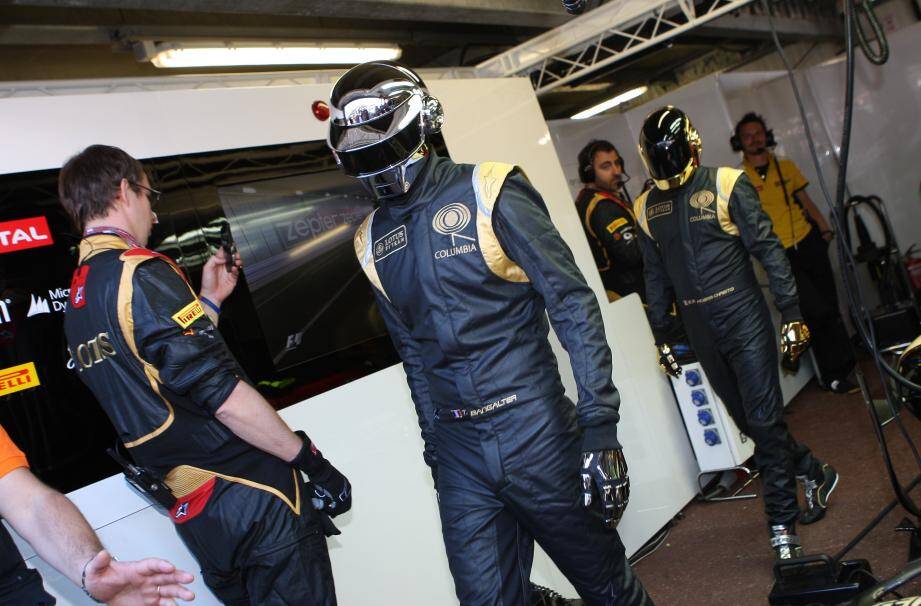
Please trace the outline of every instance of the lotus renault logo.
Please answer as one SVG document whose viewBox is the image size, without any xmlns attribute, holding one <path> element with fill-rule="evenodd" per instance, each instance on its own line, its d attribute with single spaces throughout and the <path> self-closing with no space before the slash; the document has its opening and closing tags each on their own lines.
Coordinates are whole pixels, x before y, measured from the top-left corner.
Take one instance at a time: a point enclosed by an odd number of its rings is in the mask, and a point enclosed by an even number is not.
<svg viewBox="0 0 921 606">
<path fill-rule="evenodd" d="M 693 208 L 702 209 L 709 207 L 714 202 L 715 198 L 713 192 L 705 190 L 697 192 L 690 197 L 690 204 Z"/>
<path fill-rule="evenodd" d="M 470 222 L 471 218 L 471 214 L 468 208 L 464 205 L 460 203 L 451 203 L 437 211 L 433 219 L 433 227 L 435 231 L 443 235 L 449 235 L 453 236 L 464 230 Z"/>
</svg>

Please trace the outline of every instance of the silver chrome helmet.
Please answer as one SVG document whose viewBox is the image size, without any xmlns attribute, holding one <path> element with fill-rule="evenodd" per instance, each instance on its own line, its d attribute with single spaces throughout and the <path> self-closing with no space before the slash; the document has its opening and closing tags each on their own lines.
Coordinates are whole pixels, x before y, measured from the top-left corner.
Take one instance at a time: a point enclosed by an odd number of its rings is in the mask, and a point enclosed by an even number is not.
<svg viewBox="0 0 921 606">
<path fill-rule="evenodd" d="M 374 61 L 355 66 L 343 75 L 334 86 L 330 101 L 330 124 L 327 142 L 338 164 L 345 174 L 360 179 L 377 199 L 382 199 L 402 195 L 408 192 L 412 184 L 412 176 L 407 169 L 414 157 L 422 151 L 427 136 L 439 132 L 444 121 L 441 103 L 430 95 L 421 78 L 409 68 L 389 61 Z"/>
</svg>

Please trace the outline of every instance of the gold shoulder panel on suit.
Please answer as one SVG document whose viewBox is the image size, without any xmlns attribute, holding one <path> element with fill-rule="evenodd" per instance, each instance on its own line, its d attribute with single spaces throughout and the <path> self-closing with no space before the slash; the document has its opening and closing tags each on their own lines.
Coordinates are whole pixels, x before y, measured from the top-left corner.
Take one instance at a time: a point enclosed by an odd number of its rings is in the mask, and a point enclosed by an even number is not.
<svg viewBox="0 0 921 606">
<path fill-rule="evenodd" d="M 355 252 L 362 269 L 373 286 L 384 295 L 389 302 L 389 297 L 384 289 L 375 265 L 371 237 L 371 228 L 373 221 L 373 217 L 376 212 L 376 209 L 368 215 L 361 224 L 355 234 L 354 241 Z"/>
<path fill-rule="evenodd" d="M 492 224 L 492 213 L 502 187 L 509 174 L 515 169 L 514 165 L 496 162 L 486 162 L 475 167 L 472 179 L 477 205 L 477 215 L 476 222 L 478 241 L 481 253 L 487 266 L 497 276 L 511 282 L 529 282 L 529 278 L 521 267 L 511 260 L 501 247 Z"/>
<path fill-rule="evenodd" d="M 583 219 L 583 223 L 587 231 L 598 241 L 598 238 L 591 226 L 591 216 L 597 206 L 603 198 L 602 194 L 595 193 L 586 208 Z"/>
<path fill-rule="evenodd" d="M 174 411 L 172 406 L 162 395 L 159 388 L 160 382 L 158 370 L 151 364 L 140 356 L 134 337 L 134 322 L 132 306 L 133 294 L 133 278 L 136 268 L 142 263 L 153 258 L 148 256 L 131 256 L 121 255 L 120 259 L 123 263 L 117 298 L 117 316 L 122 334 L 132 353 L 141 363 L 151 388 L 164 403 L 168 413 L 165 421 L 155 430 L 134 440 L 125 443 L 126 447 L 131 448 L 144 443 L 160 435 L 170 427 L 174 420 Z"/>
<path fill-rule="evenodd" d="M 647 190 L 638 196 L 634 203 L 634 214 L 637 222 L 641 228 L 646 234 L 648 237 L 652 238 L 651 232 L 650 232 L 646 215 L 646 202 L 648 195 L 651 190 Z"/>
<path fill-rule="evenodd" d="M 717 169 L 716 181 L 717 195 L 717 215 L 720 226 L 725 232 L 731 235 L 738 236 L 740 232 L 737 225 L 732 222 L 729 209 L 729 203 L 731 195 L 737 181 L 744 171 L 739 169 L 727 167 L 721 167 Z"/>
</svg>

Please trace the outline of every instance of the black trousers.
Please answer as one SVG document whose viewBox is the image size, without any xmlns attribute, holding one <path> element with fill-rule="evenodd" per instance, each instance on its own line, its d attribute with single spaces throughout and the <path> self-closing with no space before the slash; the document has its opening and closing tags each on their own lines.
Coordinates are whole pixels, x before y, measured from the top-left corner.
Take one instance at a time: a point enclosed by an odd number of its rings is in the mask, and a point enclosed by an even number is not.
<svg viewBox="0 0 921 606">
<path fill-rule="evenodd" d="M 41 577 L 37 571 L 27 567 L 11 536 L 4 526 L 0 523 L 0 605 L 21 606 L 54 606 L 56 602 L 55 598 L 48 594 L 44 589 Z"/>
<path fill-rule="evenodd" d="M 296 513 L 277 497 L 262 490 L 218 478 L 212 499 L 200 515 L 176 527 L 178 533 L 201 566 L 202 578 L 218 599 L 227 606 L 336 606 L 336 596 L 325 536 L 322 532 L 317 513 L 311 507 L 309 496 L 301 487 L 300 514 Z"/>
<path fill-rule="evenodd" d="M 573 404 L 564 398 L 554 401 L 539 401 L 520 404 L 488 417 L 475 420 L 437 422 L 436 433 L 439 471 L 437 484 L 444 542 L 460 606 L 517 606 L 530 604 L 530 574 L 535 539 L 576 589 L 587 606 L 652 606 L 652 602 L 625 557 L 625 549 L 616 530 L 604 530 L 601 519 L 582 506 L 580 485 L 581 439 Z"/>
<path fill-rule="evenodd" d="M 833 380 L 845 378 L 854 368 L 855 362 L 848 334 L 839 312 L 837 292 L 828 253 L 828 244 L 820 235 L 818 229 L 813 228 L 797 246 L 786 249 L 798 290 L 801 310 L 812 337 L 812 342 L 822 381 L 827 385 Z"/>
<path fill-rule="evenodd" d="M 778 348 L 773 324 L 764 298 L 758 288 L 749 288 L 706 306 L 686 307 L 682 314 L 692 346 L 712 386 L 725 405 L 739 429 L 755 442 L 754 460 L 762 478 L 765 509 L 769 524 L 794 525 L 799 512 L 795 477 L 813 474 L 819 469 L 819 464 L 807 447 L 794 440 L 783 418 L 783 398 L 780 386 Z"/>
</svg>

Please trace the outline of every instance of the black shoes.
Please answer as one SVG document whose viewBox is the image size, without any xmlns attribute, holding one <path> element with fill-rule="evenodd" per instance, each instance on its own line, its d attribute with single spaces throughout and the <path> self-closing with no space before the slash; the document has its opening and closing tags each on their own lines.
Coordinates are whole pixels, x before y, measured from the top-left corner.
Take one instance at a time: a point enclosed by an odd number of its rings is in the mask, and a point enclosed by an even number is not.
<svg viewBox="0 0 921 606">
<path fill-rule="evenodd" d="M 833 379 L 828 385 L 827 389 L 836 394 L 843 395 L 856 393 L 860 391 L 860 387 L 856 384 L 852 382 L 847 378 Z"/>
<path fill-rule="evenodd" d="M 802 524 L 811 524 L 818 521 L 824 517 L 828 506 L 828 499 L 838 483 L 839 476 L 835 469 L 829 464 L 822 464 L 817 473 L 811 476 L 799 476 L 797 479 L 804 483 L 806 509 L 800 513 L 798 521 Z"/>
<path fill-rule="evenodd" d="M 771 536 L 770 543 L 775 552 L 776 559 L 783 560 L 804 557 L 804 551 L 800 543 L 799 537 L 795 535 L 792 526 L 780 524 L 771 526 Z"/>
</svg>

